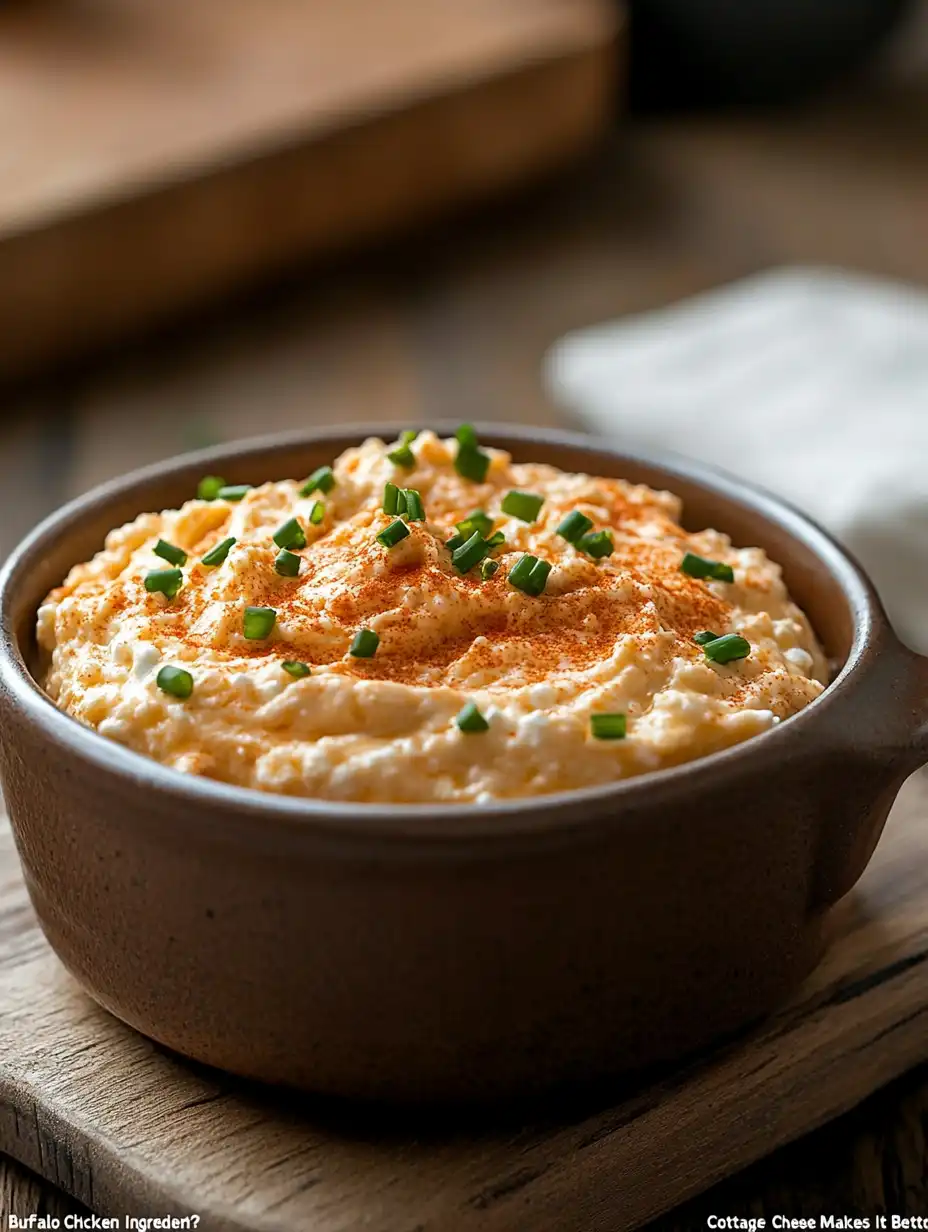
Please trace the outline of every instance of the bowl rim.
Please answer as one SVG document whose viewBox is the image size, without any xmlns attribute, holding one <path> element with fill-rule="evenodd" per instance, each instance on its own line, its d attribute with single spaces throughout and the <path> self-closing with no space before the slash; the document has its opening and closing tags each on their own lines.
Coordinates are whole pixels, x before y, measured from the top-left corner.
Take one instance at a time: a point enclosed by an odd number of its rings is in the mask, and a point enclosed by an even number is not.
<svg viewBox="0 0 928 1232">
<path fill-rule="evenodd" d="M 585 819 L 601 818 L 604 803 L 637 805 L 660 796 L 692 795 L 724 773 L 760 756 L 768 757 L 783 740 L 816 722 L 838 701 L 850 678 L 857 673 L 870 641 L 888 622 L 874 587 L 857 561 L 820 525 L 786 501 L 719 468 L 669 452 L 626 450 L 594 434 L 505 423 L 474 423 L 482 441 L 491 447 L 506 448 L 506 442 L 566 447 L 662 471 L 672 485 L 675 478 L 696 485 L 775 524 L 812 551 L 839 583 L 853 620 L 855 634 L 842 667 L 818 698 L 773 728 L 727 748 L 672 767 L 650 771 L 616 782 L 483 804 L 442 802 L 398 804 L 353 802 L 291 796 L 232 785 L 176 770 L 104 737 L 56 707 L 29 671 L 11 623 L 16 577 L 78 518 L 130 494 L 134 488 L 191 468 L 208 472 L 222 462 L 247 460 L 247 456 L 318 447 L 331 440 L 343 447 L 392 432 L 394 425 L 362 423 L 324 429 L 261 435 L 173 456 L 102 483 L 53 511 L 20 541 L 0 567 L 0 695 L 5 689 L 22 716 L 105 774 L 189 806 L 214 806 L 243 818 L 270 817 L 285 826 L 390 837 L 469 838 L 582 826 Z M 435 420 L 410 427 L 451 436 L 457 424 Z"/>
</svg>

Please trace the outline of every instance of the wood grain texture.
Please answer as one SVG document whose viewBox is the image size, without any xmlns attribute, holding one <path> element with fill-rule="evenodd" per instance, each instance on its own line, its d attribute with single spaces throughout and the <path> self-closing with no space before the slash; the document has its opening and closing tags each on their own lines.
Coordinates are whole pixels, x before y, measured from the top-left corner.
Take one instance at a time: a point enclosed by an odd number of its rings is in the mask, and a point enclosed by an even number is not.
<svg viewBox="0 0 928 1232">
<path fill-rule="evenodd" d="M 0 1219 L 13 1215 L 23 1217 L 31 1214 L 62 1219 L 69 1214 L 88 1214 L 87 1208 L 62 1191 L 52 1187 L 41 1179 L 7 1158 L 0 1158 Z"/>
<path fill-rule="evenodd" d="M 436 0 L 321 0 L 277 2 L 234 0 L 192 5 L 180 0 L 138 5 L 131 0 L 39 0 L 0 9 L 0 143 L 4 167 L 16 172 L 0 177 L 0 377 L 86 349 L 299 259 L 399 226 L 537 175 L 585 147 L 601 132 L 612 109 L 617 69 L 618 8 L 608 0 L 490 0 L 455 6 Z"/>
<path fill-rule="evenodd" d="M 533 1229 L 631 1229 L 847 1109 L 925 1057 L 928 1047 L 928 825 L 928 778 L 918 776 L 907 785 L 873 863 L 858 889 L 834 912 L 832 949 L 792 1003 L 746 1037 L 600 1109 L 557 1109 L 548 1123 L 515 1121 L 487 1129 L 370 1113 L 267 1092 L 177 1061 L 96 1008 L 61 970 L 36 931 L 14 863 L 9 834 L 2 837 L 0 907 L 0 1148 L 102 1215 L 146 1210 L 202 1215 L 202 1229 L 281 1231 L 299 1227 L 342 1232 L 362 1225 L 374 1232 L 472 1228 L 487 1232 Z"/>
</svg>

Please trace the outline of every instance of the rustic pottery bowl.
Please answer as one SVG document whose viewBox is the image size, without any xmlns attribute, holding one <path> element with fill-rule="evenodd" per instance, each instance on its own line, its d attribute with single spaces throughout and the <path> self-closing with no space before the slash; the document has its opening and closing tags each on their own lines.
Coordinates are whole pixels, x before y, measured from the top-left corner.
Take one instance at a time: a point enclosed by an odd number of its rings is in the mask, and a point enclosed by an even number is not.
<svg viewBox="0 0 928 1232">
<path fill-rule="evenodd" d="M 771 497 L 696 464 L 629 456 L 585 436 L 484 426 L 481 437 L 517 457 L 671 488 L 683 498 L 689 527 L 716 526 L 741 544 L 759 544 L 779 563 L 835 664 L 834 681 L 816 702 L 765 735 L 687 765 L 608 786 L 485 807 L 368 806 L 274 797 L 182 775 L 108 741 L 56 710 L 30 674 L 36 606 L 72 565 L 100 548 L 106 530 L 148 510 L 181 504 L 205 471 L 248 483 L 308 472 L 378 428 L 349 429 L 213 449 L 150 468 L 98 489 L 49 517 L 13 554 L 0 575 L 0 771 L 29 892 L 50 945 L 91 996 L 125 1022 L 183 1054 L 246 1076 L 328 1093 L 405 1100 L 502 1098 L 610 1075 L 688 1052 L 766 1013 L 802 978 L 820 954 L 823 916 L 862 874 L 901 782 L 928 757 L 928 665 L 895 639 L 872 587 L 855 563 L 813 523 Z"/>
</svg>

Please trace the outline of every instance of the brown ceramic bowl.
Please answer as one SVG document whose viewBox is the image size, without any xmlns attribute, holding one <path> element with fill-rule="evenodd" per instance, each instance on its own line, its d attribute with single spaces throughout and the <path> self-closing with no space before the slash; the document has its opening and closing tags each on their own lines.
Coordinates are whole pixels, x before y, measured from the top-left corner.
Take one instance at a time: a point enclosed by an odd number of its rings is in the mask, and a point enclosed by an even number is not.
<svg viewBox="0 0 928 1232">
<path fill-rule="evenodd" d="M 683 497 L 689 526 L 722 528 L 741 544 L 761 545 L 778 562 L 836 665 L 834 682 L 817 701 L 770 732 L 693 763 L 607 786 L 488 807 L 360 806 L 264 795 L 182 775 L 113 744 L 57 711 L 30 675 L 36 605 L 73 563 L 91 556 L 109 528 L 148 510 L 180 504 L 207 470 L 248 483 L 309 472 L 376 428 L 254 442 L 190 455 L 108 484 L 51 516 L 17 549 L 0 574 L 0 769 L 29 891 L 49 942 L 89 994 L 124 1021 L 183 1054 L 255 1078 L 349 1096 L 421 1100 L 507 1097 L 615 1073 L 683 1054 L 766 1013 L 818 959 L 823 916 L 863 872 L 900 784 L 928 755 L 928 666 L 895 639 L 867 577 L 821 530 L 777 500 L 697 465 L 628 456 L 588 437 L 484 426 L 482 438 L 526 459 L 668 487 Z"/>
</svg>

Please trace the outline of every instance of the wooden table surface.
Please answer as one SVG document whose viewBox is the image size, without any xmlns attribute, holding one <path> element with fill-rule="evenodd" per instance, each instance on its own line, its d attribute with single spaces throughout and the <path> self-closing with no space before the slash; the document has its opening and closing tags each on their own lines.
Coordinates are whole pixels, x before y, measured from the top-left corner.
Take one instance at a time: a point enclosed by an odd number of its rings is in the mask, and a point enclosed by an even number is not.
<svg viewBox="0 0 928 1232">
<path fill-rule="evenodd" d="M 224 312 L 43 383 L 8 392 L 0 407 L 0 556 L 44 512 L 103 478 L 196 444 L 274 430 L 356 419 L 500 418 L 532 423 L 564 422 L 564 413 L 545 398 L 538 363 L 546 347 L 566 330 L 616 315 L 654 307 L 768 266 L 789 262 L 836 264 L 928 285 L 928 90 L 921 93 L 849 95 L 774 117 L 653 120 L 626 133 L 575 174 L 523 199 L 327 269 L 304 273 Z M 707 1214 L 922 1213 L 928 1209 L 928 1071 L 909 1075 L 833 1125 L 770 1158 L 660 1222 L 661 1232 L 705 1226 Z M 78 1208 L 13 1165 L 0 1160 L 0 1214 L 64 1213 Z"/>
</svg>

